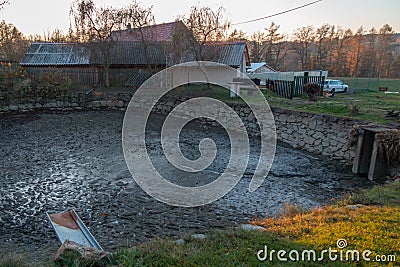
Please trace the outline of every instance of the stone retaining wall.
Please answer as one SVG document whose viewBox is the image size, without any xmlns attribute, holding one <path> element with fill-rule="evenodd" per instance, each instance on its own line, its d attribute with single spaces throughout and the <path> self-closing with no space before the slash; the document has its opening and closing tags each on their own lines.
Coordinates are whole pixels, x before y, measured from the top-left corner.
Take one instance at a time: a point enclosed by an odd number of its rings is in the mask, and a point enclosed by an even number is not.
<svg viewBox="0 0 400 267">
<path fill-rule="evenodd" d="M 331 159 L 343 160 L 351 165 L 355 155 L 355 148 L 349 148 L 349 133 L 354 124 L 359 122 L 348 118 L 336 117 L 328 115 L 314 114 L 305 112 L 279 109 L 274 109 L 275 123 L 276 121 L 278 140 L 288 144 L 295 148 L 298 148 L 313 153 L 322 155 Z"/>
<path fill-rule="evenodd" d="M 37 98 L 33 99 L 21 99 L 13 100 L 11 104 L 7 103 L 0 103 L 0 112 L 21 112 L 44 109 L 72 109 L 95 108 L 123 108 L 127 106 L 134 92 L 101 93 L 93 92 L 89 93 L 81 92 L 79 93 L 73 93 L 66 95 L 60 96 L 54 99 Z"/>
<path fill-rule="evenodd" d="M 277 133 L 277 139 L 291 146 L 314 154 L 321 155 L 330 159 L 339 160 L 346 164 L 352 164 L 355 154 L 355 148 L 349 148 L 349 133 L 354 124 L 359 122 L 348 118 L 338 117 L 327 115 L 314 114 L 305 112 L 274 108 L 272 111 L 274 116 Z M 251 109 L 243 104 L 236 103 L 229 105 L 239 116 L 245 125 L 248 132 L 253 135 L 259 135 L 260 133 L 257 121 Z M 155 110 L 162 113 L 167 114 L 176 106 L 187 99 L 166 99 L 156 105 Z M 224 122 L 229 122 L 230 119 L 228 115 L 223 113 L 220 108 L 211 105 L 204 108 L 214 110 L 218 117 Z M 184 118 L 190 111 L 189 107 L 180 114 Z M 135 107 L 139 108 L 147 103 L 136 103 Z M 263 125 L 263 127 L 271 127 L 268 125 Z M 232 126 L 238 127 L 236 124 Z"/>
<path fill-rule="evenodd" d="M 326 156 L 328 158 L 342 161 L 351 165 L 355 154 L 354 148 L 349 148 L 348 145 L 349 132 L 356 121 L 346 118 L 315 114 L 304 112 L 276 108 L 272 110 L 275 120 L 278 140 L 287 144 L 295 148 L 301 149 L 314 154 Z M 69 110 L 78 109 L 95 109 L 102 108 L 121 109 L 126 108 L 132 96 L 132 92 L 126 93 L 89 94 L 83 93 L 72 94 L 53 100 L 35 99 L 0 107 L 0 113 L 12 111 L 25 111 L 45 109 L 65 109 Z M 241 104 L 229 104 L 241 118 L 249 133 L 255 135 L 259 135 L 259 130 L 257 122 L 250 108 Z M 182 97 L 178 98 L 165 98 L 154 107 L 157 112 L 166 113 L 170 112 L 174 107 L 188 99 L 187 97 Z M 222 119 L 229 117 L 222 113 L 217 116 Z M 147 105 L 146 103 L 136 103 L 136 106 Z M 214 107 L 206 106 L 207 110 Z"/>
</svg>

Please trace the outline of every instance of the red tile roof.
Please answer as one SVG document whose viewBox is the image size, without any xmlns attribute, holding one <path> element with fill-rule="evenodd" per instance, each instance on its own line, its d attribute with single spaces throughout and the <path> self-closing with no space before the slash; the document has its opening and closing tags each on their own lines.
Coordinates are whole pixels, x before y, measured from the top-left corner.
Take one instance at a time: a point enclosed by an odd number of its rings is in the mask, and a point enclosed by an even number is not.
<svg viewBox="0 0 400 267">
<path fill-rule="evenodd" d="M 160 42 L 169 41 L 174 33 L 175 30 L 186 26 L 180 21 L 175 22 L 167 23 L 149 26 L 143 27 L 139 30 L 138 28 L 126 29 L 127 30 L 114 31 L 111 36 L 114 40 L 121 41 L 142 41 L 141 31 L 146 41 L 151 41 Z"/>
</svg>

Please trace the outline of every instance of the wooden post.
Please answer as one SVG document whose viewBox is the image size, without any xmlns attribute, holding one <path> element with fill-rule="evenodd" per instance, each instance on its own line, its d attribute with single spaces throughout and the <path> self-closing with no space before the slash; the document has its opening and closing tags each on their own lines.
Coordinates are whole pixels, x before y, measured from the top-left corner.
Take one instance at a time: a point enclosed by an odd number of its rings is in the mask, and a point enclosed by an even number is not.
<svg viewBox="0 0 400 267">
<path fill-rule="evenodd" d="M 380 158 L 378 154 L 378 146 L 377 133 L 388 130 L 387 128 L 375 128 L 370 127 L 366 128 L 359 129 L 359 134 L 355 157 L 353 163 L 352 172 L 356 174 L 368 174 L 368 178 L 371 180 L 379 179 L 388 174 L 390 170 L 389 171 L 388 165 L 385 159 Z"/>
<path fill-rule="evenodd" d="M 388 165 L 385 159 L 381 158 L 379 158 L 378 153 L 378 142 L 376 134 L 374 140 L 373 144 L 373 148 L 371 156 L 369 169 L 368 173 L 368 177 L 371 181 L 383 178 L 389 173 L 388 166 Z"/>
<path fill-rule="evenodd" d="M 294 79 L 291 84 L 290 99 L 293 99 L 294 95 L 294 92 L 295 82 L 297 78 L 298 77 L 294 77 Z"/>
</svg>

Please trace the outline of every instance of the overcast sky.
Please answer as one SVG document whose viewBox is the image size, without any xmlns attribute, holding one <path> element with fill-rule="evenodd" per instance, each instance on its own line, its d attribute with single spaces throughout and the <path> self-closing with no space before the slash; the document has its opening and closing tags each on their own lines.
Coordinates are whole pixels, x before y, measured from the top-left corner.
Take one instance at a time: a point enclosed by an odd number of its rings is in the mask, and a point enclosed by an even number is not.
<svg viewBox="0 0 400 267">
<path fill-rule="evenodd" d="M 322 0 L 322 1 L 307 7 L 286 14 L 256 22 L 234 26 L 250 34 L 256 31 L 261 31 L 273 21 L 280 25 L 280 32 L 290 34 L 299 27 L 310 25 L 318 27 L 325 23 L 355 30 L 361 25 L 367 30 L 373 27 L 378 29 L 386 23 L 392 26 L 396 32 L 400 32 L 400 0 Z M 138 0 L 145 5 L 153 7 L 157 23 L 174 21 L 177 16 L 188 13 L 192 5 L 200 4 L 216 8 L 221 5 L 225 7 L 232 23 L 237 23 L 274 14 L 309 3 L 316 0 L 253 0 L 249 1 L 227 0 Z M 1 17 L 8 23 L 12 23 L 26 35 L 35 33 L 42 34 L 46 31 L 59 28 L 66 32 L 69 25 L 69 10 L 72 0 L 9 0 L 10 4 L 5 6 L 4 10 L 0 12 Z M 121 7 L 130 3 L 130 0 L 94 0 L 99 5 L 112 5 L 116 7 Z"/>
</svg>

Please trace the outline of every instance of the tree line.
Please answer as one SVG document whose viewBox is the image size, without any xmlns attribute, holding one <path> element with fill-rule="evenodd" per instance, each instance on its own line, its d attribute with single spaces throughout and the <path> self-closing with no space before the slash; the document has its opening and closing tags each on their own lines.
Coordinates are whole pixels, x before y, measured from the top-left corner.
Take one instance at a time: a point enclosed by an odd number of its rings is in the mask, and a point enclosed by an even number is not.
<svg viewBox="0 0 400 267">
<path fill-rule="evenodd" d="M 201 60 L 205 44 L 210 42 L 233 41 L 247 41 L 252 62 L 265 62 L 270 66 L 280 71 L 320 70 L 328 70 L 331 76 L 361 77 L 400 78 L 400 35 L 395 34 L 391 26 L 387 24 L 378 29 L 373 28 L 367 31 L 361 27 L 356 31 L 326 24 L 318 28 L 311 26 L 305 26 L 297 29 L 291 35 L 279 32 L 280 26 L 273 22 L 262 31 L 255 32 L 249 36 L 242 31 L 232 28 L 225 9 L 221 7 L 214 9 L 204 6 L 193 6 L 188 14 L 176 18 L 182 21 L 193 34 L 194 39 L 182 34 L 177 34 L 172 41 L 174 49 L 178 46 L 193 47 L 196 55 L 196 59 Z M 96 6 L 92 0 L 75 0 L 72 5 L 69 12 L 71 25 L 67 33 L 57 29 L 41 34 L 25 36 L 12 24 L 0 21 L 0 61 L 19 62 L 32 42 L 79 42 L 85 44 L 97 45 L 89 49 L 99 49 L 102 55 L 107 55 L 114 41 L 110 36 L 113 31 L 125 29 L 128 24 L 134 29 L 156 24 L 152 7 L 146 7 L 134 1 L 129 5 L 121 8 L 105 7 Z M 110 65 L 108 57 L 102 57 L 105 74 Z M 146 41 L 142 35 L 144 47 L 146 49 Z"/>
<path fill-rule="evenodd" d="M 279 70 L 329 70 L 330 76 L 345 77 L 400 78 L 400 35 L 395 33 L 390 25 L 385 24 L 378 30 L 373 28 L 366 32 L 361 26 L 355 33 L 350 29 L 345 29 L 331 25 L 325 24 L 318 28 L 311 26 L 307 26 L 299 28 L 290 36 L 278 32 L 279 26 L 272 22 L 270 26 L 263 32 L 257 32 L 247 38 L 249 43 L 251 58 L 253 62 L 263 61 L 272 67 Z"/>
</svg>

